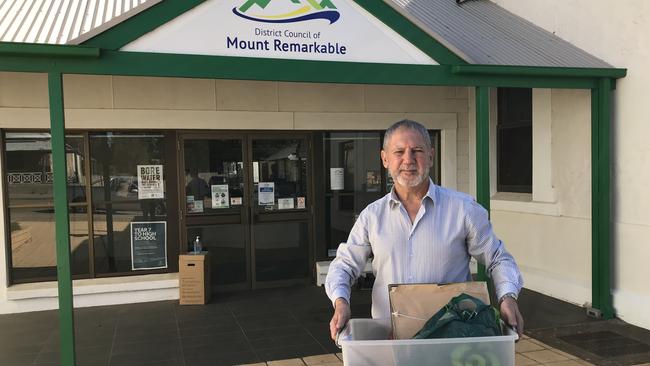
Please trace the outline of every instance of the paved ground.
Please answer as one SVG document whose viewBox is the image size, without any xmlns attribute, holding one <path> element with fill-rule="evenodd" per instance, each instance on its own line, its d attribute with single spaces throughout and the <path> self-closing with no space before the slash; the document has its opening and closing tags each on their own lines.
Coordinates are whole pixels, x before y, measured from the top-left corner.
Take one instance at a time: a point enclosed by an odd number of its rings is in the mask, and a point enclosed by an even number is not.
<svg viewBox="0 0 650 366">
<path fill-rule="evenodd" d="M 116 365 L 125 366 L 188 366 L 245 364 L 292 365 L 341 365 L 335 353 L 340 352 L 329 338 L 327 325 L 331 316 L 331 308 L 322 288 L 310 286 L 216 295 L 210 304 L 203 306 L 181 306 L 175 301 L 75 309 L 77 361 L 80 366 Z M 598 321 L 587 318 L 583 309 L 525 290 L 519 300 L 526 319 L 527 335 L 531 337 L 517 343 L 517 365 L 551 364 L 555 366 L 586 365 L 632 365 L 650 362 L 650 331 L 628 325 L 618 320 Z M 0 315 L 0 366 L 24 365 L 58 365 L 59 351 L 57 311 L 46 311 L 21 314 Z M 355 291 L 352 299 L 354 318 L 369 317 L 370 291 Z"/>
</svg>

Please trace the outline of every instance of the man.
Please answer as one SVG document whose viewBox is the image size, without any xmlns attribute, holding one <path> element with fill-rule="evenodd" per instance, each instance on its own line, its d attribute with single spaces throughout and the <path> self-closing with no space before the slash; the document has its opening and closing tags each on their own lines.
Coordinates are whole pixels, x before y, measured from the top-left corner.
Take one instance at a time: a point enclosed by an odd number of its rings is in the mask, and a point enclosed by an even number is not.
<svg viewBox="0 0 650 366">
<path fill-rule="evenodd" d="M 336 333 L 342 329 L 350 318 L 350 286 L 358 278 L 368 258 L 373 255 L 372 267 L 376 278 L 372 294 L 372 318 L 390 318 L 388 285 L 400 283 L 445 283 L 470 281 L 469 261 L 471 256 L 486 266 L 486 271 L 493 281 L 503 320 L 514 327 L 521 336 L 523 329 L 523 321 L 516 300 L 523 283 L 519 270 L 513 258 L 505 249 L 503 243 L 493 234 L 486 210 L 473 200 L 471 196 L 434 185 L 429 176 L 429 170 L 433 163 L 433 152 L 427 128 L 416 122 L 404 120 L 394 124 L 386 131 L 381 156 L 382 161 L 394 180 L 394 186 L 390 193 L 366 207 L 361 213 L 352 229 L 347 242 L 340 245 L 335 260 L 331 263 L 325 283 L 326 291 L 335 308 L 330 325 L 331 337 L 335 339 Z"/>
</svg>

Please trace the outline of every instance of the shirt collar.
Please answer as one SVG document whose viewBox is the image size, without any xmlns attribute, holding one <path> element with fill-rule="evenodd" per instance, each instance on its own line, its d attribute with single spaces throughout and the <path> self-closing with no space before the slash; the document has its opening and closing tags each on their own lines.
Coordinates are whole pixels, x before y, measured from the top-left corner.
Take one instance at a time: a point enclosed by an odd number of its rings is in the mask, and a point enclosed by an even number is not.
<svg viewBox="0 0 650 366">
<path fill-rule="evenodd" d="M 428 190 L 426 194 L 422 199 L 422 203 L 427 197 L 432 201 L 430 202 L 435 203 L 436 190 L 436 186 L 431 179 L 430 177 L 429 179 L 429 185 Z M 389 201 L 391 208 L 394 207 L 401 205 L 401 202 L 396 194 L 394 186 L 391 188 Z"/>
</svg>

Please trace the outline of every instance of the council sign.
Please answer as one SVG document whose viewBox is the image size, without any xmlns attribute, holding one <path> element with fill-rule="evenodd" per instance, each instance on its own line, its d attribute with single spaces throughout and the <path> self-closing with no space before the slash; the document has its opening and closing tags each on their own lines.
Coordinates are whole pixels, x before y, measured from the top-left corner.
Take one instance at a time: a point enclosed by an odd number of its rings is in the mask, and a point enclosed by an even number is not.
<svg viewBox="0 0 650 366">
<path fill-rule="evenodd" d="M 126 51 L 203 55 L 233 56 L 290 59 L 414 64 L 438 64 L 353 1 L 339 0 L 208 0 L 122 48 Z"/>
</svg>

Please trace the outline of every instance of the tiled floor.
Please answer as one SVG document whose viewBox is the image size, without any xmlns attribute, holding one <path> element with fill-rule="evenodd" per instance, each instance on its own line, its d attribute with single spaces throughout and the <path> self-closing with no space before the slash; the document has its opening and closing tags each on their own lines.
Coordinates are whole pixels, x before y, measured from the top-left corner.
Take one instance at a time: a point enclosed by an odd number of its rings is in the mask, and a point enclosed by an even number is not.
<svg viewBox="0 0 650 366">
<path fill-rule="evenodd" d="M 203 306 L 180 306 L 177 301 L 171 301 L 75 309 L 76 346 L 77 366 L 186 366 L 255 364 L 272 366 L 295 365 L 341 365 L 340 357 L 335 354 L 340 351 L 329 338 L 328 323 L 333 312 L 322 287 L 306 286 L 216 295 L 210 304 Z M 562 341 L 559 336 L 606 329 L 648 344 L 650 331 L 628 325 L 618 320 L 596 321 L 586 318 L 583 309 L 525 290 L 520 297 L 520 305 L 525 318 L 527 334 L 534 338 L 522 339 L 517 345 L 516 365 L 549 365 L 560 366 L 593 364 L 605 366 L 642 364 L 650 361 L 650 352 L 612 357 L 601 357 Z M 0 366 L 59 365 L 59 346 L 58 313 L 53 311 L 0 315 Z M 355 291 L 352 298 L 353 318 L 369 317 L 370 291 Z"/>
<path fill-rule="evenodd" d="M 85 366 L 139 365 L 173 366 L 230 365 L 325 354 L 340 351 L 330 339 L 328 324 L 332 314 L 331 302 L 325 298 L 323 287 L 305 286 L 216 295 L 210 304 L 203 306 L 180 306 L 177 301 L 171 301 L 75 309 L 76 349 L 78 365 Z M 59 340 L 57 311 L 47 311 L 18 314 L 0 315 L 0 366 L 59 365 Z M 363 291 L 355 295 L 355 317 L 369 317 L 369 292 Z"/>
</svg>

